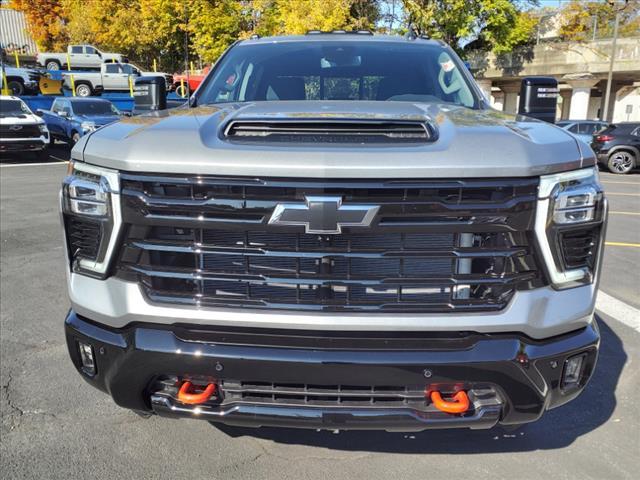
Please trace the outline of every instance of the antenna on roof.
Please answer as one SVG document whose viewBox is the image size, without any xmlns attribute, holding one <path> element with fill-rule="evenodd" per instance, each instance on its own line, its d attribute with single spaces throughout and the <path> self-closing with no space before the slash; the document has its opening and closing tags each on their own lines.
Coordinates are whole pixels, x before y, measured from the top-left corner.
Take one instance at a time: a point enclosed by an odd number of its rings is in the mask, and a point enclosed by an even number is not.
<svg viewBox="0 0 640 480">
<path fill-rule="evenodd" d="M 415 40 L 419 37 L 418 36 L 412 24 L 409 24 L 407 33 L 405 34 L 405 38 L 409 40 Z"/>
</svg>

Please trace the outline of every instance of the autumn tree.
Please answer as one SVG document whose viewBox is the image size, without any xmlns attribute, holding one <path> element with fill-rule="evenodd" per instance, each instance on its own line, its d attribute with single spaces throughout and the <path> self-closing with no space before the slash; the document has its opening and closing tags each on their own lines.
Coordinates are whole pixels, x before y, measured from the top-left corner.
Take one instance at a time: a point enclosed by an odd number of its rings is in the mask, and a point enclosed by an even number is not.
<svg viewBox="0 0 640 480">
<path fill-rule="evenodd" d="M 513 0 L 402 0 L 407 23 L 417 34 L 426 35 L 432 38 L 442 39 L 460 52 L 468 45 L 492 50 L 498 54 L 510 51 L 517 46 L 530 41 L 537 22 L 535 17 L 521 9 L 524 2 Z"/>
<path fill-rule="evenodd" d="M 66 29 L 66 21 L 64 8 L 61 1 L 57 0 L 11 0 L 9 6 L 24 13 L 29 27 L 29 32 L 40 49 L 58 49 L 66 47 L 67 42 Z"/>
<path fill-rule="evenodd" d="M 592 39 L 594 26 L 598 37 L 610 37 L 613 33 L 613 27 L 617 9 L 620 13 L 619 36 L 637 36 L 640 31 L 640 0 L 629 0 L 625 3 L 621 1 L 611 3 L 607 2 L 593 1 L 586 2 L 574 0 L 562 8 L 559 33 L 562 39 L 569 41 L 584 41 Z"/>
</svg>

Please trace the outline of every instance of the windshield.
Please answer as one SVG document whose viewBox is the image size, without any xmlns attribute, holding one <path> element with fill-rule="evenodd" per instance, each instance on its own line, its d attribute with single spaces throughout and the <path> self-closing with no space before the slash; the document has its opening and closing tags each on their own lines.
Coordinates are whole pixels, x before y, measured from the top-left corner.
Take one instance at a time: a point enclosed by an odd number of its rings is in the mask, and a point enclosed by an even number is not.
<svg viewBox="0 0 640 480">
<path fill-rule="evenodd" d="M 20 116 L 28 114 L 31 114 L 31 112 L 28 108 L 25 103 L 19 100 L 7 99 L 0 99 L 0 115 L 4 117 L 13 116 Z"/>
<path fill-rule="evenodd" d="M 216 103 L 285 100 L 359 100 L 382 101 L 436 102 L 452 103 L 477 109 L 478 101 L 469 84 L 468 77 L 460 70 L 465 68 L 449 50 L 437 44 L 378 41 L 323 41 L 315 40 L 257 44 L 241 44 L 231 49 L 216 66 L 213 74 L 198 95 L 198 104 Z"/>
<path fill-rule="evenodd" d="M 72 104 L 74 113 L 80 115 L 117 115 L 120 113 L 114 105 L 108 102 L 76 102 Z"/>
</svg>

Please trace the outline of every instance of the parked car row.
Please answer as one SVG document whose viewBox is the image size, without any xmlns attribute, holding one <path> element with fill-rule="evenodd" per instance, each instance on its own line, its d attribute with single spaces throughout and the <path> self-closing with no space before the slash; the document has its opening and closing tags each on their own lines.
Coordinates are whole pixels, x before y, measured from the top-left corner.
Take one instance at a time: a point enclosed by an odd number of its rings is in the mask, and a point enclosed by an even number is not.
<svg viewBox="0 0 640 480">
<path fill-rule="evenodd" d="M 97 98 L 82 98 L 60 97 L 55 99 L 50 110 L 36 110 L 35 115 L 23 100 L 15 96 L 0 96 L 0 152 L 34 152 L 38 154 L 44 154 L 46 147 L 57 139 L 72 145 L 78 142 L 83 135 L 90 133 L 101 127 L 116 121 L 126 114 L 120 111 L 108 100 Z"/>
<path fill-rule="evenodd" d="M 570 132 L 577 138 L 590 145 L 596 154 L 599 166 L 608 170 L 613 173 L 622 174 L 628 173 L 639 166 L 640 158 L 640 123 L 634 122 L 626 122 L 614 124 L 596 120 L 564 120 L 556 123 L 556 125 Z"/>
</svg>

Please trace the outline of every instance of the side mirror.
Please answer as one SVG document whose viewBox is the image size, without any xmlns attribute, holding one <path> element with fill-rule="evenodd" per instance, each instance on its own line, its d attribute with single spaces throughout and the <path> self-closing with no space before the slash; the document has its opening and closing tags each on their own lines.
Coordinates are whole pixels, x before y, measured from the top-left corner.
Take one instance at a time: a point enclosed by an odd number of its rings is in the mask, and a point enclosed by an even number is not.
<svg viewBox="0 0 640 480">
<path fill-rule="evenodd" d="M 42 117 L 44 115 L 44 111 L 43 113 L 42 109 L 38 109 L 35 111 L 35 115 L 38 115 L 36 116 Z"/>
<path fill-rule="evenodd" d="M 167 109 L 166 86 L 166 82 L 163 77 L 155 76 L 145 76 L 135 79 L 134 96 L 134 114 L 144 111 L 158 111 Z"/>
<path fill-rule="evenodd" d="M 551 123 L 555 123 L 556 111 L 559 92 L 558 84 L 556 79 L 552 77 L 525 77 L 522 81 L 521 85 L 518 112 L 519 114 L 534 118 Z"/>
<path fill-rule="evenodd" d="M 69 113 L 65 111 L 60 111 L 58 114 L 60 117 L 67 118 L 69 117 Z"/>
</svg>

